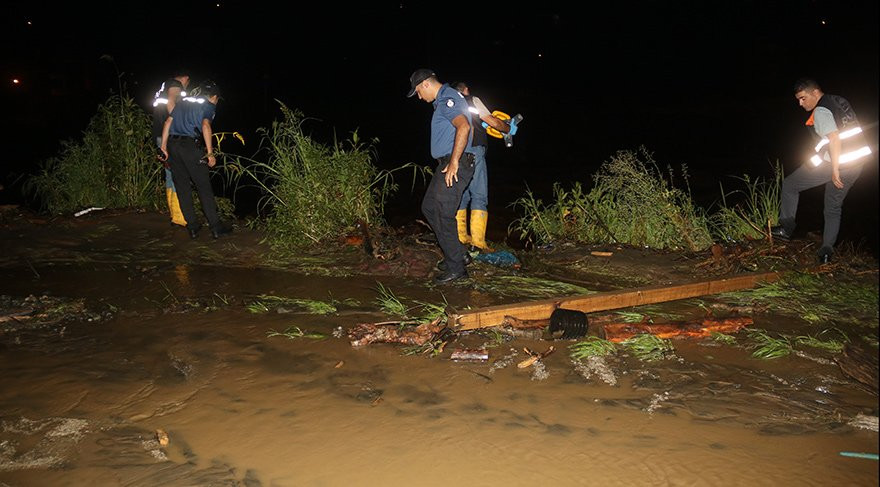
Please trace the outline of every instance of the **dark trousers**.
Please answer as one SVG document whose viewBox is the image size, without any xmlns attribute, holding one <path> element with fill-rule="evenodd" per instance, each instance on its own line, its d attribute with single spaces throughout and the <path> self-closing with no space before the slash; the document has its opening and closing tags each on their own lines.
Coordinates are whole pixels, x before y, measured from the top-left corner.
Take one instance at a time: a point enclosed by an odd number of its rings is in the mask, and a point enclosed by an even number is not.
<svg viewBox="0 0 880 487">
<path fill-rule="evenodd" d="M 439 245 L 443 253 L 447 272 L 458 273 L 463 272 L 465 268 L 464 257 L 465 251 L 458 238 L 457 225 L 455 218 L 463 193 L 473 177 L 475 160 L 472 154 L 465 153 L 461 156 L 458 171 L 458 181 L 453 183 L 451 187 L 446 186 L 445 178 L 446 174 L 441 172 L 447 165 L 449 161 L 448 155 L 438 160 L 438 164 L 422 202 L 422 212 L 435 233 Z"/>
<path fill-rule="evenodd" d="M 837 239 L 840 225 L 843 201 L 848 192 L 860 175 L 862 164 L 846 164 L 840 165 L 840 177 L 844 185 L 844 189 L 838 189 L 831 181 L 831 164 L 828 160 L 817 167 L 809 163 L 804 164 L 792 174 L 784 178 L 781 190 L 781 198 L 779 222 L 787 231 L 792 232 L 795 227 L 795 220 L 799 199 L 799 192 L 824 184 L 824 224 L 822 248 L 832 249 Z"/>
<path fill-rule="evenodd" d="M 198 162 L 206 154 L 194 138 L 171 138 L 168 143 L 169 160 L 173 179 L 181 209 L 189 229 L 198 229 L 200 225 L 195 212 L 192 191 L 192 185 L 194 185 L 199 197 L 204 214 L 211 228 L 215 229 L 219 227 L 219 219 L 207 164 Z"/>
</svg>

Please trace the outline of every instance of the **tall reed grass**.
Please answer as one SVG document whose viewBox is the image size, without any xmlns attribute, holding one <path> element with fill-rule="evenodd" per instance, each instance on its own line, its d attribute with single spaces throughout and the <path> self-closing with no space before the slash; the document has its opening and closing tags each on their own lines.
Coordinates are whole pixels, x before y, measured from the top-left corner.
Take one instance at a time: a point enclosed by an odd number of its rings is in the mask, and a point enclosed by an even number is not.
<svg viewBox="0 0 880 487">
<path fill-rule="evenodd" d="M 383 208 L 386 200 L 397 188 L 391 177 L 393 171 L 379 169 L 372 163 L 375 157 L 374 140 L 366 143 L 360 140 L 356 131 L 349 140 L 326 145 L 318 142 L 303 132 L 304 116 L 299 111 L 291 109 L 281 103 L 282 118 L 272 123 L 271 127 L 260 129 L 261 148 L 266 154 L 265 161 L 227 154 L 225 168 L 237 186 L 244 184 L 255 185 L 263 194 L 258 204 L 260 212 L 267 215 L 266 222 L 267 239 L 274 250 L 284 253 L 294 253 L 309 247 L 320 247 L 333 242 L 360 223 L 371 227 L 384 224 Z"/>
<path fill-rule="evenodd" d="M 594 186 L 585 192 L 580 183 L 574 183 L 569 191 L 559 184 L 553 185 L 554 201 L 547 206 L 530 192 L 512 204 L 525 214 L 511 224 L 510 230 L 519 232 L 521 238 L 541 244 L 561 239 L 585 243 L 617 243 L 661 249 L 689 249 L 695 251 L 709 247 L 713 242 L 709 227 L 709 220 L 704 211 L 693 203 L 689 189 L 679 189 L 673 185 L 674 174 L 671 168 L 664 175 L 646 149 L 642 148 L 636 151 L 620 151 L 605 162 L 594 176 Z M 687 182 L 686 167 L 682 175 Z"/>
<path fill-rule="evenodd" d="M 38 173 L 23 184 L 25 193 L 33 196 L 43 208 L 56 215 L 92 206 L 107 208 L 157 208 L 161 200 L 161 166 L 155 159 L 155 145 L 151 138 L 150 117 L 126 94 L 112 96 L 98 108 L 79 141 L 72 140 L 64 141 L 59 154 L 43 162 Z"/>
<path fill-rule="evenodd" d="M 710 225 L 715 236 L 722 241 L 731 241 L 766 238 L 769 227 L 777 225 L 780 201 L 780 191 L 784 175 L 782 165 L 777 161 L 773 169 L 774 175 L 773 179 L 766 179 L 759 177 L 753 178 L 746 174 L 736 178 L 745 187 L 729 192 L 725 192 L 723 185 L 719 182 L 721 190 L 721 199 L 718 209 L 710 216 Z"/>
</svg>

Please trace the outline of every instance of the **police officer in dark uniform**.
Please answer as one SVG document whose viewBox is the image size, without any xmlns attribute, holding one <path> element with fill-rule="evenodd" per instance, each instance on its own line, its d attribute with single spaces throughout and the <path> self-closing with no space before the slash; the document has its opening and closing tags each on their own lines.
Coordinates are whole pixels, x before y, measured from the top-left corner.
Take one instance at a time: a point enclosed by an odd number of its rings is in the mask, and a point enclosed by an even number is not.
<svg viewBox="0 0 880 487">
<path fill-rule="evenodd" d="M 154 95 L 153 108 L 152 132 L 157 148 L 161 147 L 162 130 L 169 113 L 173 110 L 180 98 L 187 96 L 186 90 L 190 80 L 187 70 L 180 69 L 170 78 L 165 81 Z M 165 174 L 166 198 L 172 223 L 186 227 L 186 222 L 181 212 L 169 164 L 165 160 Z"/>
<path fill-rule="evenodd" d="M 213 151 L 213 138 L 212 123 L 220 93 L 219 89 L 215 83 L 208 81 L 201 86 L 199 97 L 185 97 L 176 105 L 164 124 L 160 149 L 170 164 L 182 211 L 187 223 L 187 228 L 191 238 L 196 238 L 201 227 L 196 217 L 190 183 L 194 184 L 199 196 L 202 208 L 209 224 L 213 238 L 229 233 L 231 229 L 220 222 L 209 175 L 209 168 L 215 167 L 216 161 Z M 204 141 L 204 148 L 200 145 L 200 141 Z"/>
<path fill-rule="evenodd" d="M 441 284 L 468 277 L 465 265 L 465 249 L 459 241 L 457 233 L 456 213 L 464 191 L 473 176 L 475 160 L 472 144 L 472 129 L 467 103 L 462 95 L 447 84 L 439 82 L 435 73 L 429 69 L 418 69 L 410 77 L 411 88 L 407 96 L 411 97 L 417 94 L 420 99 L 433 104 L 434 110 L 431 122 L 431 154 L 438 164 L 422 202 L 422 211 L 434 231 L 444 256 L 443 272 L 435 278 L 435 283 Z"/>
</svg>

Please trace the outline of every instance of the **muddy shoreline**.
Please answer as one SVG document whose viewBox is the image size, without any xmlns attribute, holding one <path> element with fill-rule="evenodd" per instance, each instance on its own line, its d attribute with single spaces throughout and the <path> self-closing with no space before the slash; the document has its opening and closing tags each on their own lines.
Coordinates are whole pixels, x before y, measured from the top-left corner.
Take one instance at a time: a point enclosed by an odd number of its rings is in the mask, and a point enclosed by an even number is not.
<svg viewBox="0 0 880 487">
<path fill-rule="evenodd" d="M 5 314 L 31 312 L 0 323 L 0 425 L 0 482 L 6 485 L 330 485 L 447 484 L 451 481 L 491 484 L 554 481 L 562 485 L 580 484 L 587 478 L 604 485 L 676 483 L 877 483 L 875 461 L 840 457 L 846 451 L 876 453 L 878 400 L 841 372 L 830 351 L 808 349 L 777 360 L 755 360 L 744 336 L 731 346 L 712 340 L 675 340 L 673 356 L 647 363 L 626 352 L 577 364 L 568 356 L 569 341 L 500 337 L 487 330 L 457 335 L 440 354 L 405 355 L 398 344 L 377 344 L 353 349 L 342 332 L 359 323 L 388 320 L 376 303 L 379 282 L 410 302 L 442 303 L 464 308 L 728 275 L 768 264 L 781 271 L 809 264 L 810 246 L 762 256 L 727 248 L 721 257 L 605 247 L 610 259 L 571 245 L 518 254 L 523 265 L 519 271 L 479 263 L 466 284 L 440 288 L 425 285 L 437 256 L 429 244 L 406 234 L 403 263 L 370 261 L 357 246 L 285 262 L 270 260 L 260 234 L 241 225 L 229 239 L 192 241 L 159 214 L 113 212 L 44 221 L 32 215 L 4 213 L 1 265 Z M 814 333 L 819 325 L 771 310 L 749 309 L 757 328 L 799 335 Z M 685 320 L 704 317 L 713 300 L 688 300 L 636 311 L 657 319 L 672 315 Z M 290 305 L 259 312 L 249 309 L 263 295 L 335 303 L 327 313 Z M 877 283 L 876 261 L 854 256 L 829 272 Z M 876 316 L 859 325 L 843 320 L 833 324 L 851 333 L 853 341 L 877 334 Z M 456 362 L 449 359 L 456 349 L 482 349 L 488 350 L 487 361 Z M 528 357 L 523 349 L 546 351 L 551 344 L 557 350 L 526 369 L 516 366 Z M 314 333 L 314 337 L 271 335 L 291 327 Z M 169 444 L 160 445 L 156 430 L 168 432 Z"/>
</svg>

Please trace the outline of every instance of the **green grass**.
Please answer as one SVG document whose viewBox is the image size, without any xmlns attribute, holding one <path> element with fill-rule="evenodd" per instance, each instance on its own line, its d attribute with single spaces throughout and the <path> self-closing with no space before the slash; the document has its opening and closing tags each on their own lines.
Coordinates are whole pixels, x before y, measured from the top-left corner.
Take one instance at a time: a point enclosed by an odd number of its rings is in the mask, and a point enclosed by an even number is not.
<svg viewBox="0 0 880 487">
<path fill-rule="evenodd" d="M 500 296 L 506 296 L 538 299 L 565 296 L 591 294 L 595 292 L 586 288 L 564 282 L 532 277 L 516 275 L 494 275 L 491 279 L 478 282 L 473 286 L 476 290 Z"/>
<path fill-rule="evenodd" d="M 299 308 L 310 314 L 323 315 L 332 314 L 338 312 L 338 303 L 333 300 L 329 301 L 324 301 L 296 298 L 289 298 L 271 295 L 258 295 L 255 300 L 247 305 L 246 309 L 253 313 L 264 313 L 285 306 L 290 306 Z"/>
<path fill-rule="evenodd" d="M 605 356 L 615 353 L 617 349 L 614 343 L 598 337 L 590 336 L 568 347 L 570 351 L 569 355 L 572 360 L 579 362 L 586 358 L 597 356 Z"/>
<path fill-rule="evenodd" d="M 743 305 L 760 305 L 779 313 L 800 318 L 814 324 L 820 323 L 845 322 L 857 325 L 878 328 L 878 283 L 874 281 L 849 281 L 828 275 L 791 272 L 784 275 L 782 279 L 771 283 L 765 283 L 753 289 L 719 295 L 720 299 Z"/>
<path fill-rule="evenodd" d="M 789 355 L 793 352 L 793 348 L 789 338 L 784 336 L 776 337 L 770 336 L 766 331 L 758 329 L 748 331 L 749 338 L 754 342 L 751 346 L 753 350 L 752 357 L 762 359 L 774 359 L 784 357 Z"/>
<path fill-rule="evenodd" d="M 827 351 L 833 353 L 840 353 L 843 349 L 846 343 L 851 342 L 845 333 L 836 329 L 828 329 L 816 335 L 799 336 L 794 339 L 796 343 L 802 345 Z"/>
<path fill-rule="evenodd" d="M 641 323 L 645 322 L 654 323 L 656 318 L 663 321 L 668 321 L 682 318 L 679 314 L 662 312 L 659 307 L 650 305 L 646 305 L 637 307 L 629 311 L 616 311 L 613 313 L 626 323 Z"/>
<path fill-rule="evenodd" d="M 718 332 L 712 331 L 710 334 L 710 338 L 714 341 L 728 345 L 736 345 L 736 339 L 734 336 Z"/>
<path fill-rule="evenodd" d="M 774 179 L 766 180 L 760 177 L 755 178 L 745 175 L 735 178 L 743 184 L 744 188 L 725 193 L 723 186 L 719 181 L 722 195 L 719 207 L 710 217 L 710 224 L 714 235 L 723 241 L 734 241 L 746 239 L 757 239 L 766 238 L 769 226 L 777 225 L 780 200 L 780 190 L 784 175 L 784 170 L 778 160 L 774 167 Z"/>
<path fill-rule="evenodd" d="M 702 210 L 693 203 L 689 190 L 678 189 L 673 183 L 675 177 L 671 168 L 664 175 L 647 150 L 642 148 L 637 151 L 619 151 L 606 162 L 593 177 L 593 187 L 586 192 L 577 181 L 568 191 L 557 183 L 553 189 L 553 203 L 546 205 L 529 191 L 511 205 L 524 215 L 512 222 L 508 231 L 519 233 L 521 239 L 540 244 L 560 240 L 566 240 L 584 243 L 617 243 L 659 249 L 676 249 L 703 250 L 713 243 L 709 228 L 709 220 Z M 686 167 L 682 166 L 683 180 L 687 182 Z"/>
<path fill-rule="evenodd" d="M 380 283 L 377 283 L 377 291 L 379 295 L 376 300 L 375 303 L 383 313 L 400 318 L 413 324 L 431 322 L 441 316 L 445 315 L 448 304 L 444 296 L 443 304 L 428 303 L 419 301 L 412 301 L 412 305 L 405 304 L 404 299 L 395 295 L 391 290 Z"/>
<path fill-rule="evenodd" d="M 664 359 L 674 354 L 674 349 L 670 341 L 650 334 L 640 334 L 621 342 L 620 345 L 640 360 L 649 362 Z"/>
<path fill-rule="evenodd" d="M 274 329 L 267 332 L 267 337 L 282 336 L 286 337 L 290 339 L 305 338 L 316 340 L 322 340 L 327 338 L 327 335 L 317 332 L 307 332 L 296 326 L 291 325 L 282 332 L 275 331 Z"/>
</svg>

